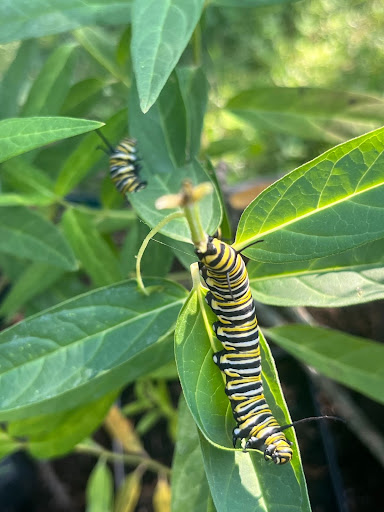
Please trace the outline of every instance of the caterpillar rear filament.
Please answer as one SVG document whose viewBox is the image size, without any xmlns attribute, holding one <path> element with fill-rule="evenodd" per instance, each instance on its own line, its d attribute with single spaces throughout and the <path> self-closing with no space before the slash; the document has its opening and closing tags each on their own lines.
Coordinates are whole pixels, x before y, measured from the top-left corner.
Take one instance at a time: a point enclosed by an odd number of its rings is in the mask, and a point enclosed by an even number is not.
<svg viewBox="0 0 384 512">
<path fill-rule="evenodd" d="M 226 393 L 230 401 L 233 414 L 237 424 L 233 431 L 233 444 L 235 448 L 238 439 L 244 440 L 243 444 L 245 449 L 254 448 L 261 449 L 264 445 L 264 456 L 266 460 L 271 459 L 277 464 L 284 464 L 290 461 L 292 457 L 291 443 L 287 439 L 265 400 L 261 375 L 261 364 L 258 325 L 255 310 L 255 304 L 250 291 L 248 275 L 244 262 L 240 254 L 227 244 L 215 238 L 208 236 L 205 252 L 196 248 L 196 253 L 200 260 L 200 271 L 210 291 L 206 295 L 207 302 L 220 321 L 213 323 L 213 330 L 225 349 L 214 354 L 213 360 L 225 375 L 226 381 Z"/>
</svg>

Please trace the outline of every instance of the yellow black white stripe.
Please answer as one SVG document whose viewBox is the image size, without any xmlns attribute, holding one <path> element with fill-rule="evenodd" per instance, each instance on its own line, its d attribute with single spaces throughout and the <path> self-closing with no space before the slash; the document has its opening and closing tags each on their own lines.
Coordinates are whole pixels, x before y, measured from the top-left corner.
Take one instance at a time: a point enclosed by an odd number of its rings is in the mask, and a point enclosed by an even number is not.
<svg viewBox="0 0 384 512">
<path fill-rule="evenodd" d="M 218 318 L 218 322 L 213 323 L 213 330 L 225 349 L 214 354 L 213 359 L 226 378 L 226 393 L 230 401 L 233 414 L 237 424 L 233 431 L 233 442 L 235 447 L 238 439 L 245 440 L 245 449 L 260 448 L 264 447 L 264 455 L 266 459 L 271 459 L 277 464 L 284 464 L 290 461 L 293 453 L 289 442 L 273 415 L 265 399 L 261 377 L 261 364 L 258 325 L 255 310 L 255 304 L 250 291 L 248 275 L 243 259 L 232 247 L 213 237 L 208 237 L 206 252 L 195 251 L 200 260 L 200 271 L 210 291 L 206 294 L 206 301 Z"/>
<path fill-rule="evenodd" d="M 119 143 L 110 155 L 110 176 L 116 187 L 121 193 L 136 192 L 145 187 L 148 184 L 139 177 L 140 166 L 138 162 L 136 143 L 136 139 L 126 138 Z"/>
</svg>

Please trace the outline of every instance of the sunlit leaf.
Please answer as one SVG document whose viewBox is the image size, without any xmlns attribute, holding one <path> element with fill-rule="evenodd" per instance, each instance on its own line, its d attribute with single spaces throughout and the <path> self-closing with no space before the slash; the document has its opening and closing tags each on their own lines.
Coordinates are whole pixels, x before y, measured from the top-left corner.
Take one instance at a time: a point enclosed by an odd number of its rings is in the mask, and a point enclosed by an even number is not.
<svg viewBox="0 0 384 512">
<path fill-rule="evenodd" d="M 258 261 L 279 263 L 312 259 L 337 253 L 384 237 L 384 129 L 382 128 L 335 147 L 308 163 L 291 172 L 262 192 L 245 210 L 240 220 L 236 236 L 235 247 L 241 250 L 249 244 L 261 240 L 265 241 L 246 250 L 245 255 Z"/>
</svg>

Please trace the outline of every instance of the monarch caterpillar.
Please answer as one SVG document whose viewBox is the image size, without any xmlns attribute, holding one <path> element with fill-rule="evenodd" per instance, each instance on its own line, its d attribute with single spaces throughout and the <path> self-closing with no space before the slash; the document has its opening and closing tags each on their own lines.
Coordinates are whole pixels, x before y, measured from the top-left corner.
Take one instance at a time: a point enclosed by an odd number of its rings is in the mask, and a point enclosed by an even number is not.
<svg viewBox="0 0 384 512">
<path fill-rule="evenodd" d="M 122 193 L 132 192 L 136 192 L 146 187 L 147 182 L 140 179 L 139 172 L 141 168 L 138 157 L 136 145 L 137 141 L 133 138 L 125 137 L 114 149 L 101 132 L 97 132 L 108 147 L 109 151 L 110 176 L 118 191 Z"/>
<path fill-rule="evenodd" d="M 206 301 L 219 320 L 213 324 L 213 330 L 225 349 L 214 354 L 213 360 L 226 377 L 226 393 L 230 401 L 233 414 L 237 424 L 233 431 L 233 444 L 235 448 L 238 439 L 247 439 L 244 449 L 265 447 L 264 456 L 266 460 L 272 459 L 275 464 L 284 464 L 290 461 L 293 453 L 290 442 L 282 431 L 289 427 L 281 427 L 273 416 L 264 396 L 261 375 L 261 367 L 258 325 L 255 310 L 255 304 L 250 291 L 248 276 L 244 261 L 239 253 L 229 245 L 215 238 L 208 236 L 205 252 L 196 248 L 196 253 L 199 259 L 200 272 L 209 290 L 206 296 Z"/>
</svg>

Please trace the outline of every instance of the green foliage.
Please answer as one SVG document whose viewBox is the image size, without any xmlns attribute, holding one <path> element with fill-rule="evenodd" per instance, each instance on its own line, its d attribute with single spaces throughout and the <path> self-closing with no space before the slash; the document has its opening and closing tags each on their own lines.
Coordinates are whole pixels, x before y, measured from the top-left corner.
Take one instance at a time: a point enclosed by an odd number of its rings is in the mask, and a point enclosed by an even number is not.
<svg viewBox="0 0 384 512">
<path fill-rule="evenodd" d="M 342 144 L 288 174 L 266 190 L 246 208 L 239 222 L 235 245 L 239 250 L 251 243 L 261 239 L 265 241 L 263 245 L 248 249 L 245 254 L 252 259 L 265 262 L 278 263 L 312 259 L 316 257 L 334 254 L 384 237 L 384 204 L 382 200 L 384 184 L 384 128 L 372 132 Z"/>
<path fill-rule="evenodd" d="M 132 16 L 133 33 L 132 38 L 132 60 L 138 86 L 141 110 L 146 113 L 154 103 L 185 48 L 200 17 L 203 8 L 204 0 L 194 0 L 187 2 L 180 0 L 171 0 L 167 2 L 159 2 L 155 0 L 150 0 L 146 2 L 134 2 Z"/>
<path fill-rule="evenodd" d="M 379 402 L 383 402 L 382 386 L 384 375 L 384 348 L 381 344 L 328 329 L 312 327 L 301 325 L 291 325 L 284 328 L 276 327 L 269 330 L 270 334 L 277 343 L 289 352 L 293 353 L 298 358 L 328 376 L 362 393 Z"/>
<path fill-rule="evenodd" d="M 314 45 L 321 81 L 304 81 L 315 64 L 289 66 L 308 34 L 321 25 L 313 14 L 318 8 L 332 10 L 324 1 L 306 8 L 289 0 L 3 1 L 0 7 L 0 42 L 21 41 L 1 46 L 3 57 L 0 67 L 0 314 L 5 328 L 0 334 L 0 457 L 23 448 L 36 458 L 53 458 L 78 449 L 101 457 L 87 484 L 87 511 L 114 510 L 111 475 L 106 462 L 117 455 L 84 441 L 103 421 L 122 387 L 132 383 L 133 402 L 122 406 L 127 416 L 141 415 L 135 427 L 124 423 L 123 440 L 149 433 L 165 420 L 170 443 L 178 432 L 172 473 L 172 511 L 311 510 L 294 429 L 286 430 L 288 438 L 295 442 L 293 463 L 280 467 L 266 463 L 257 449 L 252 454 L 232 449 L 232 415 L 223 380 L 212 360 L 212 346 L 220 347 L 212 332 L 213 312 L 203 302 L 204 289 L 195 287 L 188 297 L 189 275 L 184 269 L 196 261 L 186 220 L 178 217 L 164 227 L 149 245 L 141 263 L 147 295 L 137 288 L 135 257 L 146 234 L 174 210 L 156 210 L 155 202 L 162 195 L 178 193 L 185 178 L 196 184 L 211 181 L 214 191 L 199 204 L 204 229 L 212 235 L 219 227 L 224 238 L 231 238 L 231 220 L 225 202 L 229 181 L 271 172 L 280 177 L 244 210 L 234 240 L 238 250 L 261 239 L 264 242 L 244 250 L 254 297 L 267 305 L 341 307 L 384 298 L 383 243 L 384 128 L 379 128 L 383 118 L 383 99 L 374 95 L 381 90 L 374 73 L 361 71 L 367 82 L 358 82 L 359 69 L 350 69 L 337 53 L 343 31 L 338 29 L 334 57 L 339 59 L 329 74 Z M 285 350 L 320 373 L 382 403 L 384 352 L 379 344 L 329 329 L 305 325 L 274 327 L 264 332 Z M 125 197 L 119 195 L 108 177 L 108 152 L 95 130 L 101 129 L 113 147 L 125 134 L 137 138 L 142 177 L 149 183 L 145 189 Z M 291 422 L 269 346 L 262 336 L 263 385 L 268 402 L 281 425 Z M 139 468 L 127 477 L 127 491 L 121 490 L 114 509 L 125 510 L 123 494 L 136 487 L 133 502 L 138 500 L 142 470 L 156 471 L 162 480 L 169 470 L 144 452 L 121 455 L 124 462 Z M 176 375 L 175 361 L 184 394 L 176 411 L 166 383 Z M 374 62 L 380 77 L 378 54 L 362 45 L 354 62 Z M 358 84 L 352 91 L 340 91 L 351 84 Z M 299 18 L 310 24 L 300 28 Z"/>
</svg>

